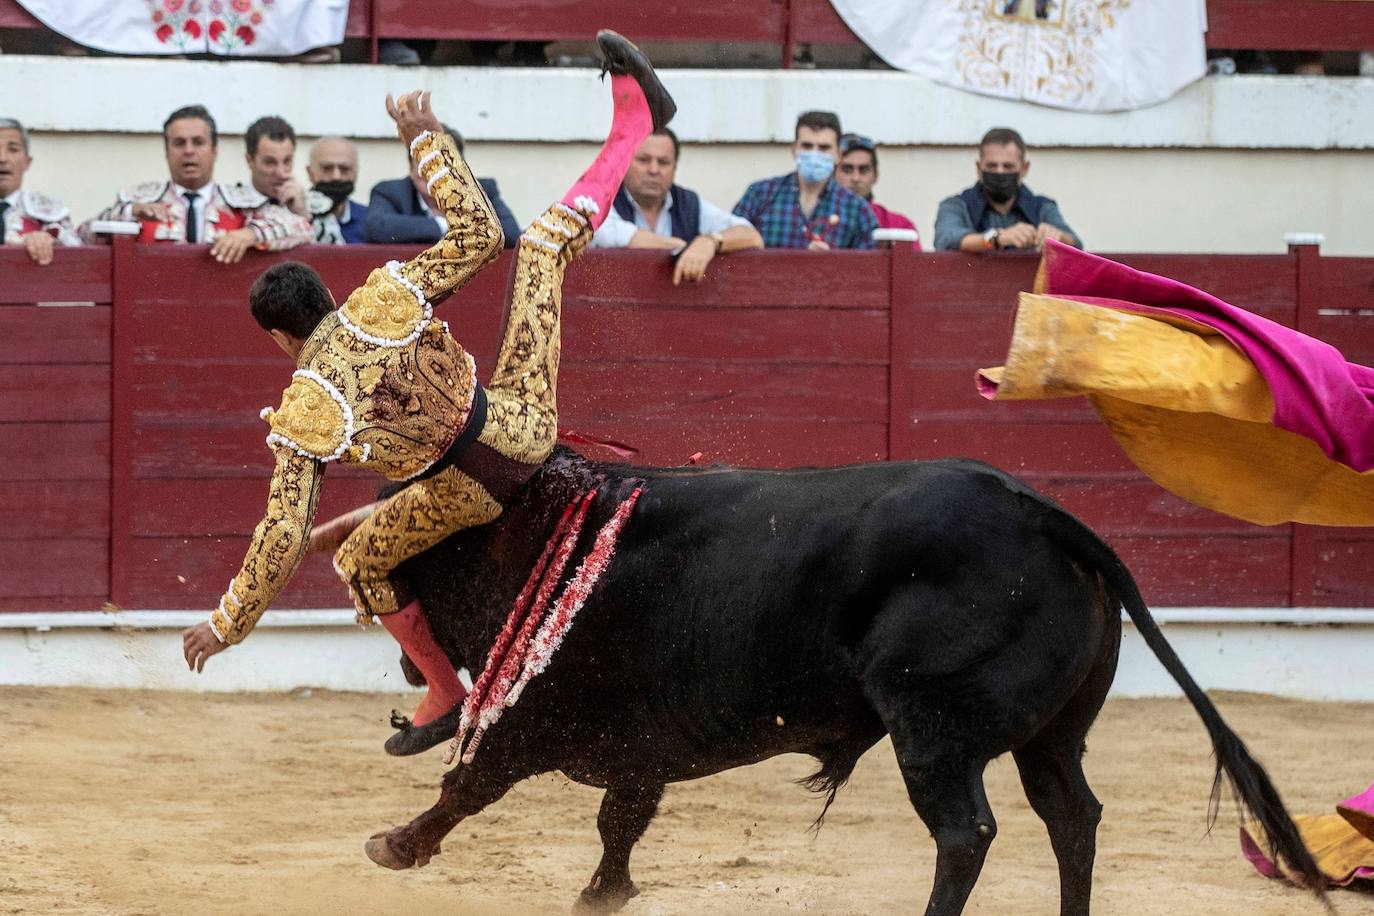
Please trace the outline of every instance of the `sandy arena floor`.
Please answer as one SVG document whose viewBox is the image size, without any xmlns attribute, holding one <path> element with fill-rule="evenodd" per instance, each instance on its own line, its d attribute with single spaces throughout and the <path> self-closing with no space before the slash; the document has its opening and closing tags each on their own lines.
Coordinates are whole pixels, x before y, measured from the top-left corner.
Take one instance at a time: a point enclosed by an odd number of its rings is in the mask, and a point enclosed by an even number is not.
<svg viewBox="0 0 1374 916">
<path fill-rule="evenodd" d="M 406 821 L 434 802 L 441 770 L 437 752 L 398 762 L 380 749 L 393 697 L 304 691 L 288 696 L 0 688 L 0 913 L 126 914 L 566 913 L 600 856 L 594 821 L 600 794 L 552 774 L 521 785 L 485 813 L 460 825 L 429 868 L 395 873 L 376 868 L 362 854 L 362 840 L 375 830 Z M 921 912 L 928 891 L 935 849 L 906 800 L 887 742 L 866 755 L 817 838 L 806 831 L 819 803 L 791 782 L 809 772 L 809 760 L 791 757 L 673 787 L 631 863 L 642 894 L 624 910 L 629 914 L 876 914 Z M 1111 914 L 1316 914 L 1323 911 L 1308 896 L 1257 876 L 1237 853 L 1234 812 L 1227 807 L 1211 837 L 1203 834 L 1211 763 L 1205 735 L 1191 709 L 1181 701 L 1110 701 L 1089 740 L 1088 775 L 1105 806 L 1096 875 L 1095 912 Z M 1223 695 L 1222 712 L 1269 766 L 1294 812 L 1323 812 L 1374 777 L 1374 705 L 1300 703 L 1248 695 Z M 1001 829 L 968 912 L 1000 915 L 1057 913 L 1057 876 L 1044 829 L 1025 803 L 1010 759 L 992 764 L 987 783 Z M 1339 890 L 1334 897 L 1341 913 L 1374 912 L 1374 896 Z"/>
</svg>

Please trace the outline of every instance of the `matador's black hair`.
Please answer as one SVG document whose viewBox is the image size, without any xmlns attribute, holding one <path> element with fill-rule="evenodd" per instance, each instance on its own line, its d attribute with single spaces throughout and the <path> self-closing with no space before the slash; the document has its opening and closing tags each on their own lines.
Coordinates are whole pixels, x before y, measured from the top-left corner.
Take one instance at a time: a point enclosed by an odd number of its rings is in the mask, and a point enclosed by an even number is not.
<svg viewBox="0 0 1374 916">
<path fill-rule="evenodd" d="M 249 293 L 250 306 L 253 317 L 265 331 L 280 330 L 294 337 L 302 339 L 309 337 L 319 323 L 333 308 L 333 301 L 327 288 L 316 271 L 302 262 L 287 261 L 270 266 L 255 281 Z"/>
</svg>

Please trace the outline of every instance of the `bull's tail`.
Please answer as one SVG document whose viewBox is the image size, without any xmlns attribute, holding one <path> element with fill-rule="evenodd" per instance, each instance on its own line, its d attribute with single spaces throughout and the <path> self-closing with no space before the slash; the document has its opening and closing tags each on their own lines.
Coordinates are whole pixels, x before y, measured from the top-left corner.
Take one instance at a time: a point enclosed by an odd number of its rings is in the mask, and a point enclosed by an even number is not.
<svg viewBox="0 0 1374 916">
<path fill-rule="evenodd" d="M 1261 764 L 1252 756 L 1239 736 L 1226 724 L 1216 707 L 1187 671 L 1150 614 L 1132 575 L 1113 550 L 1075 517 L 1037 494 L 1040 505 L 1050 508 L 1050 533 L 1074 557 L 1103 576 L 1110 594 L 1124 606 L 1141 637 L 1180 687 L 1199 715 L 1212 740 L 1217 767 L 1212 790 L 1212 818 L 1215 811 L 1224 772 L 1241 806 L 1260 824 L 1269 841 L 1272 859 L 1283 862 L 1325 902 L 1326 880 L 1302 840 L 1278 792 Z"/>
</svg>

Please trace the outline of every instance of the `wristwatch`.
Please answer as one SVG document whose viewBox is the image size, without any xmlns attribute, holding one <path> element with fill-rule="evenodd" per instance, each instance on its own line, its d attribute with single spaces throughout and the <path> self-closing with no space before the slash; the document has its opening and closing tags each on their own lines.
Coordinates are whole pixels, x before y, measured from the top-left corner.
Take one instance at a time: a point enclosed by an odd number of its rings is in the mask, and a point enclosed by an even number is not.
<svg viewBox="0 0 1374 916">
<path fill-rule="evenodd" d="M 985 248 L 992 249 L 1000 247 L 998 241 L 1000 234 L 1000 228 L 990 228 L 983 233 L 983 237 Z"/>
<path fill-rule="evenodd" d="M 718 254 L 722 251 L 724 243 L 724 238 L 722 232 L 712 232 L 709 236 L 715 243 L 715 253 Z"/>
</svg>

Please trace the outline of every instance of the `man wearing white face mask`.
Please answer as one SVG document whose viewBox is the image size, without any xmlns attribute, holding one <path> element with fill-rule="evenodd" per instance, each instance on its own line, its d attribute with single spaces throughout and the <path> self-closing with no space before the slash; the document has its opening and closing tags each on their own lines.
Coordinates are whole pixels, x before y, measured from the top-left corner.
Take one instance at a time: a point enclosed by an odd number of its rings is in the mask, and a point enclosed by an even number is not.
<svg viewBox="0 0 1374 916">
<path fill-rule="evenodd" d="M 751 222 L 759 231 L 767 247 L 824 250 L 834 248 L 869 249 L 875 247 L 871 232 L 879 225 L 867 201 L 838 184 L 834 177 L 841 131 L 839 118 L 832 112 L 808 111 L 797 119 L 792 150 L 797 170 L 785 175 L 753 182 L 732 211 Z"/>
</svg>

